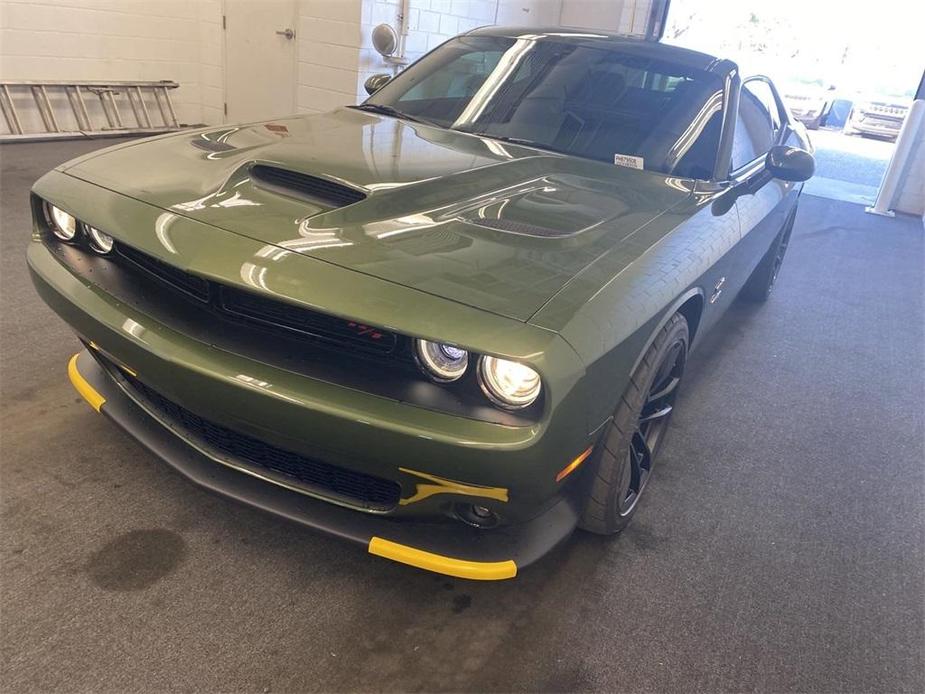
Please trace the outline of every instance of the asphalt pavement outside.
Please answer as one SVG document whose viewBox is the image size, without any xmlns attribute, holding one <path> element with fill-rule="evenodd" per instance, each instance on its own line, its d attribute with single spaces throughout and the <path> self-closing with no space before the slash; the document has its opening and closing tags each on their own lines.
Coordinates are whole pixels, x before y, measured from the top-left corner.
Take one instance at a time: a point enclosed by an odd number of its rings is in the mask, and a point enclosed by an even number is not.
<svg viewBox="0 0 925 694">
<path fill-rule="evenodd" d="M 28 189 L 45 169 L 108 142 L 78 141 L 0 147 L 0 687 L 4 691 L 628 691 L 922 692 L 925 688 L 925 473 L 923 469 L 923 232 L 921 219 L 869 217 L 859 205 L 804 195 L 778 286 L 765 306 L 735 305 L 691 359 L 672 427 L 638 516 L 622 537 L 607 539 L 580 534 L 510 582 L 477 583 L 437 576 L 370 556 L 362 550 L 197 489 L 92 411 L 70 387 L 64 368 L 79 345 L 66 326 L 41 303 L 30 285 L 23 256 L 29 238 Z"/>
<path fill-rule="evenodd" d="M 809 132 L 811 141 L 815 148 L 816 174 L 805 186 L 804 193 L 865 205 L 873 205 L 884 173 L 896 144 L 884 139 L 846 135 L 840 130 L 823 129 Z"/>
</svg>

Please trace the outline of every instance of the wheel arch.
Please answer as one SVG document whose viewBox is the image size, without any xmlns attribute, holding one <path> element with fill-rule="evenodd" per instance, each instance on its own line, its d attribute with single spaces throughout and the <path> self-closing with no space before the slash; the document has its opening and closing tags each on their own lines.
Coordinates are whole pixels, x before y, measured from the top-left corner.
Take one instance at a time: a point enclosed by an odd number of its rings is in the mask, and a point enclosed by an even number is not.
<svg viewBox="0 0 925 694">
<path fill-rule="evenodd" d="M 675 313 L 681 313 L 687 322 L 689 331 L 689 349 L 693 343 L 698 330 L 705 305 L 703 290 L 698 286 L 690 289 L 675 300 L 663 313 L 661 317 L 652 330 L 634 362 L 631 373 L 635 371 L 644 356 L 662 329 Z"/>
<path fill-rule="evenodd" d="M 674 314 L 680 312 L 688 323 L 689 333 L 689 349 L 703 322 L 701 317 L 706 306 L 704 291 L 698 286 L 693 286 L 669 302 L 642 324 L 622 339 L 616 341 L 608 349 L 589 354 L 587 350 L 600 347 L 600 333 L 595 332 L 589 340 L 583 331 L 576 333 L 585 340 L 578 349 L 567 336 L 563 336 L 566 341 L 577 353 L 585 366 L 585 373 L 577 385 L 583 389 L 581 397 L 587 403 L 588 415 L 588 432 L 595 432 L 609 420 L 630 377 L 638 368 L 648 350 Z"/>
<path fill-rule="evenodd" d="M 694 344 L 693 343 L 697 334 L 704 308 L 704 295 L 702 291 L 699 291 L 685 300 L 675 311 L 682 314 L 688 322 L 690 344 Z"/>
</svg>

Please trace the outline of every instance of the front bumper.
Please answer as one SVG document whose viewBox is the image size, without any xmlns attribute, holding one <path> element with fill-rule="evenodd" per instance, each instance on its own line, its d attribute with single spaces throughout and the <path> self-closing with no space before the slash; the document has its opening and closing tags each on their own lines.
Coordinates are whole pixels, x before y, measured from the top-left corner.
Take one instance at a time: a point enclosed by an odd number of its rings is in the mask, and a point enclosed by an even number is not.
<svg viewBox="0 0 925 694">
<path fill-rule="evenodd" d="M 33 282 L 44 301 L 70 325 L 86 343 L 96 345 L 106 369 L 92 356 L 82 355 L 72 364 L 72 378 L 89 402 L 173 466 L 200 484 L 312 527 L 363 543 L 372 552 L 420 567 L 466 578 L 503 578 L 546 553 L 575 528 L 576 474 L 560 484 L 555 474 L 590 445 L 595 436 L 588 433 L 580 410 L 560 401 L 557 413 L 531 426 L 513 427 L 458 417 L 361 392 L 282 369 L 195 338 L 106 293 L 90 279 L 75 274 L 38 240 L 29 246 L 28 260 Z M 234 467 L 147 409 L 131 390 L 125 388 L 115 364 L 174 403 L 225 428 L 323 463 L 397 482 L 401 487 L 400 503 L 383 512 L 339 506 L 329 497 L 276 484 Z M 503 519 L 501 526 L 479 530 L 450 517 L 459 504 L 484 504 Z"/>
<path fill-rule="evenodd" d="M 76 389 L 94 409 L 107 417 L 152 452 L 195 483 L 224 495 L 316 529 L 364 546 L 369 553 L 430 571 L 472 580 L 500 580 L 514 577 L 518 570 L 534 562 L 570 535 L 577 523 L 576 510 L 565 497 L 529 522 L 484 531 L 458 523 L 401 520 L 389 517 L 364 514 L 292 491 L 223 465 L 191 445 L 149 414 L 125 392 L 89 351 L 85 350 L 73 357 L 68 366 L 69 378 Z"/>
<path fill-rule="evenodd" d="M 795 106 L 791 105 L 790 109 L 793 116 L 799 121 L 805 123 L 809 123 L 820 117 L 824 110 L 824 105 L 815 105 Z"/>
</svg>

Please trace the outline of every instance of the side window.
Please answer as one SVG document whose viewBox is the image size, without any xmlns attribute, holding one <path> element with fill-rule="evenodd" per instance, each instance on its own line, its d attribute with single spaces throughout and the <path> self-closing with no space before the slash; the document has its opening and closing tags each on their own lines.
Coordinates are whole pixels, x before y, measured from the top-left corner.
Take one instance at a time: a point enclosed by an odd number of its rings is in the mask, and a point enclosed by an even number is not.
<svg viewBox="0 0 925 694">
<path fill-rule="evenodd" d="M 770 149 L 780 132 L 781 122 L 779 110 L 770 87 L 767 83 L 761 80 L 750 80 L 745 82 L 741 90 L 733 146 L 732 165 L 735 170 L 763 155 Z"/>
<path fill-rule="evenodd" d="M 746 81 L 743 88 L 751 93 L 760 101 L 767 111 L 770 116 L 773 130 L 776 137 L 779 133 L 781 128 L 781 117 L 777 102 L 770 86 L 766 81 L 759 79 Z"/>
</svg>

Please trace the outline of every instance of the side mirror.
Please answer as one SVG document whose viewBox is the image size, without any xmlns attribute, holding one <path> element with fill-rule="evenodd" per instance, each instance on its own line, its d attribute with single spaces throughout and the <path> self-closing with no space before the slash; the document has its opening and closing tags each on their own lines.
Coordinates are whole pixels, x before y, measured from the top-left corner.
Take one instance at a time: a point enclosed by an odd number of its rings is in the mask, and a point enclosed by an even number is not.
<svg viewBox="0 0 925 694">
<path fill-rule="evenodd" d="M 803 149 L 782 145 L 771 147 L 765 159 L 767 171 L 774 177 L 785 181 L 796 182 L 806 181 L 813 176 L 815 169 L 815 163 L 813 155 Z"/>
<path fill-rule="evenodd" d="M 379 90 L 388 82 L 392 79 L 392 76 L 388 74 L 383 73 L 370 76 L 364 83 L 364 88 L 370 96 Z"/>
</svg>

